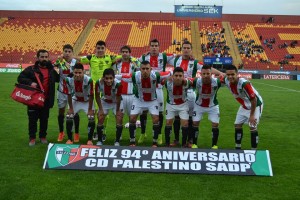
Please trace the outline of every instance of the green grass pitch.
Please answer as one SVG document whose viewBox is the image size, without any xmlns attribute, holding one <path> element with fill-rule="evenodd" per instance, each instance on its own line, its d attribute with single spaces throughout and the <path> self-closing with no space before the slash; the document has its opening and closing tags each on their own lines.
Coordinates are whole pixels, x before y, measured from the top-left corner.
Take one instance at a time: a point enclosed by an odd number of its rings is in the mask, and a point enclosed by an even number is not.
<svg viewBox="0 0 300 200">
<path fill-rule="evenodd" d="M 26 107 L 11 100 L 9 96 L 17 79 L 17 74 L 0 74 L 0 144 L 1 148 L 0 169 L 0 199 L 104 199 L 212 199 L 220 200 L 225 199 L 298 199 L 300 184 L 299 177 L 300 161 L 299 157 L 300 111 L 300 81 L 262 80 L 252 80 L 253 84 L 264 99 L 264 109 L 259 128 L 260 141 L 258 149 L 269 149 L 270 153 L 274 177 L 256 177 L 212 175 L 179 174 L 120 172 L 99 171 L 43 170 L 42 168 L 46 152 L 47 146 L 39 143 L 31 149 L 28 145 L 27 120 Z M 234 131 L 233 124 L 238 105 L 227 88 L 220 88 L 218 96 L 221 114 L 219 148 L 230 149 L 234 148 Z M 201 125 L 198 143 L 200 148 L 209 148 L 211 141 L 210 125 L 206 116 Z M 48 140 L 55 143 L 58 135 L 57 114 L 57 104 L 50 113 L 48 133 Z M 81 137 L 81 143 L 86 143 L 87 137 L 87 120 L 84 113 L 80 113 L 81 123 L 80 129 Z M 110 116 L 108 128 L 108 137 L 106 144 L 113 144 L 115 135 L 115 124 L 114 117 Z M 246 149 L 250 147 L 250 136 L 248 127 L 244 127 L 244 136 L 242 147 Z M 151 121 L 149 116 L 147 129 L 148 135 L 145 145 L 150 147 L 151 141 Z M 122 145 L 128 145 L 128 129 L 124 128 Z M 137 128 L 137 139 L 141 130 Z"/>
</svg>

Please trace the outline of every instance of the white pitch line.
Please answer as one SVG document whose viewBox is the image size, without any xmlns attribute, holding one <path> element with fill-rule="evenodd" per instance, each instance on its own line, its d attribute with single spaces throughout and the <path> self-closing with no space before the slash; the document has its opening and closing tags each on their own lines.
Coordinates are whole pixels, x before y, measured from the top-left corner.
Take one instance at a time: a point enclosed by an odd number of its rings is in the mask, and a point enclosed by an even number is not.
<svg viewBox="0 0 300 200">
<path fill-rule="evenodd" d="M 300 91 L 298 90 L 291 89 L 289 88 L 281 87 L 274 85 L 262 83 L 255 82 L 255 84 L 260 84 L 269 86 L 282 89 L 294 92 L 299 92 L 300 94 Z"/>
</svg>

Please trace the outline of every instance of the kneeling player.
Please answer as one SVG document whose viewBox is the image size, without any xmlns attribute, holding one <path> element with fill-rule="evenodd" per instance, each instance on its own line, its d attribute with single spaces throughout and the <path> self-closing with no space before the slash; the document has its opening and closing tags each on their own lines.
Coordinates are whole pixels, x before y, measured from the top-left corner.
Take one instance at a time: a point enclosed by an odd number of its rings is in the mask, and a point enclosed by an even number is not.
<svg viewBox="0 0 300 200">
<path fill-rule="evenodd" d="M 199 133 L 199 123 L 202 118 L 204 113 L 208 113 L 208 117 L 212 124 L 212 149 L 218 149 L 217 143 L 219 134 L 219 130 L 218 126 L 219 126 L 220 115 L 218 102 L 217 98 L 217 94 L 218 90 L 221 86 L 221 82 L 219 78 L 213 78 L 211 72 L 211 67 L 207 65 L 204 65 L 201 70 L 201 78 L 194 79 L 193 86 L 196 90 L 196 95 L 197 93 L 196 100 L 194 105 L 193 118 L 193 143 L 192 148 L 197 148 L 197 140 Z"/>
<path fill-rule="evenodd" d="M 104 70 L 103 74 L 103 78 L 98 80 L 95 85 L 95 89 L 96 101 L 99 108 L 98 115 L 98 123 L 97 128 L 98 140 L 97 145 L 102 146 L 103 142 L 102 138 L 104 125 L 103 124 L 106 117 L 111 109 L 116 117 L 116 137 L 114 145 L 116 146 L 120 146 L 120 139 L 122 132 L 123 127 L 122 124 L 122 120 L 123 114 L 122 116 L 121 101 L 121 97 L 122 87 L 121 83 L 116 80 L 115 77 L 114 70 L 110 68 Z M 101 99 L 99 98 L 101 94 Z"/>
<path fill-rule="evenodd" d="M 82 110 L 87 114 L 88 118 L 88 140 L 87 144 L 92 146 L 92 138 L 95 127 L 94 115 L 93 100 L 94 96 L 93 91 L 93 82 L 91 78 L 84 74 L 84 66 L 80 63 L 76 63 L 74 67 L 74 71 L 73 72 L 74 76 L 72 78 L 68 77 L 66 79 L 69 94 L 68 95 L 68 100 L 69 108 L 66 119 L 68 140 L 65 144 L 73 144 L 72 136 L 72 132 L 73 120 L 75 114 Z"/>
<path fill-rule="evenodd" d="M 185 148 L 188 134 L 189 107 L 187 101 L 187 92 L 188 88 L 192 85 L 192 82 L 184 77 L 184 72 L 182 68 L 176 67 L 173 72 L 172 78 L 170 78 L 166 81 L 165 86 L 167 90 L 167 94 L 166 115 L 165 138 L 166 146 L 170 146 L 170 137 L 172 130 L 172 126 L 174 117 L 179 115 L 182 129 L 182 146 Z"/>
</svg>

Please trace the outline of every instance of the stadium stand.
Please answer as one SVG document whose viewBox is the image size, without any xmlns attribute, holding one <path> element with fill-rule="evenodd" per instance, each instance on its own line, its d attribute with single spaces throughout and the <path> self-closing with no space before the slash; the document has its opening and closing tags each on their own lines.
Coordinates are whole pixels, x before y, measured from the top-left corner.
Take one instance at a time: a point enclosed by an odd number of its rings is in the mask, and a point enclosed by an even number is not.
<svg viewBox="0 0 300 200">
<path fill-rule="evenodd" d="M 0 58 L 1 62 L 19 62 L 21 58 L 25 63 L 31 63 L 35 60 L 34 57 L 37 49 L 45 48 L 50 51 L 53 56 L 61 53 L 62 44 L 66 44 L 68 43 L 73 45 L 77 39 L 86 24 L 89 20 L 73 19 L 51 19 L 53 18 L 45 19 L 19 18 L 15 18 L 6 21 L 0 25 L 1 28 L 0 37 L 5 39 L 0 40 Z"/>
<path fill-rule="evenodd" d="M 200 44 L 208 44 L 208 37 L 194 37 L 197 32 L 204 35 L 207 32 L 220 32 L 226 23 L 226 28 L 231 27 L 232 33 L 228 39 L 226 34 L 224 40 L 229 42 L 231 37 L 237 39 L 237 43 L 244 68 L 249 69 L 274 69 L 278 70 L 280 65 L 283 65 L 285 69 L 292 70 L 297 66 L 300 66 L 300 48 L 299 44 L 300 40 L 300 16 L 287 16 L 273 15 L 273 23 L 267 23 L 268 15 L 245 15 L 223 14 L 222 19 L 209 19 L 181 18 L 175 17 L 173 13 L 140 13 L 118 12 L 84 12 L 42 11 L 0 11 L 0 35 L 1 39 L 0 44 L 0 63 L 31 63 L 35 61 L 35 52 L 41 48 L 45 48 L 49 50 L 52 56 L 60 54 L 62 44 L 69 43 L 77 47 L 76 53 L 83 55 L 93 53 L 95 43 L 99 40 L 105 40 L 107 43 L 107 54 L 118 54 L 120 46 L 127 44 L 132 47 L 133 56 L 139 56 L 149 50 L 148 44 L 150 39 L 157 38 L 161 43 L 160 51 L 171 53 L 178 53 L 180 49 L 180 44 L 184 38 L 192 42 L 194 47 Z M 250 57 L 247 53 L 248 48 L 254 46 L 250 52 Z M 231 50 L 229 52 L 232 56 L 236 53 Z M 263 43 L 265 39 L 269 39 L 267 43 Z M 197 26 L 197 31 L 193 30 Z M 199 49 L 193 49 L 194 52 Z M 89 28 L 86 27 L 90 24 Z"/>
</svg>

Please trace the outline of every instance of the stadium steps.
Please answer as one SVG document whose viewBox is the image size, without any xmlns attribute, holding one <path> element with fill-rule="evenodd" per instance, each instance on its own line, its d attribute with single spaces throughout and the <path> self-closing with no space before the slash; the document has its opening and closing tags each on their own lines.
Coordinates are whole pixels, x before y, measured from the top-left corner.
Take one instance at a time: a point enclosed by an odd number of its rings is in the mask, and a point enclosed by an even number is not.
<svg viewBox="0 0 300 200">
<path fill-rule="evenodd" d="M 93 28 L 96 24 L 97 23 L 97 19 L 90 19 L 86 26 L 79 36 L 75 43 L 73 49 L 74 47 L 74 55 L 78 55 L 78 54 L 82 48 L 90 33 L 93 29 Z"/>
<path fill-rule="evenodd" d="M 235 39 L 231 26 L 229 22 L 222 22 L 223 29 L 224 27 L 225 29 L 225 36 L 227 40 L 227 44 L 231 50 L 230 52 L 233 59 L 233 64 L 237 66 L 241 63 L 242 63 L 242 60 L 238 50 L 238 48 L 236 44 Z"/>
<path fill-rule="evenodd" d="M 195 57 L 197 59 L 202 62 L 203 60 L 202 54 L 201 51 L 201 47 L 199 35 L 200 34 L 199 30 L 199 26 L 198 21 L 191 21 L 191 36 L 193 48 L 193 54 Z"/>
</svg>

